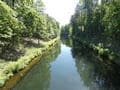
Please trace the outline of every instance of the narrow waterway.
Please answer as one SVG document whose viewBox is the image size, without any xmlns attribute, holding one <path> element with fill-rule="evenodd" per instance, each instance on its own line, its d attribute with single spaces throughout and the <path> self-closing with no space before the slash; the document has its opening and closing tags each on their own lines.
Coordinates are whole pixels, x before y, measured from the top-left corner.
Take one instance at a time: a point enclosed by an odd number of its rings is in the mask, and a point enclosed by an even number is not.
<svg viewBox="0 0 120 90">
<path fill-rule="evenodd" d="M 42 60 L 30 70 L 28 74 L 11 90 L 115 90 L 113 84 L 110 85 L 106 82 L 111 82 L 112 78 L 110 81 L 106 81 L 109 79 L 109 75 L 107 80 L 105 79 L 107 74 L 100 74 L 103 73 L 100 71 L 104 70 L 103 72 L 104 73 L 109 73 L 107 72 L 106 72 L 107 68 L 103 66 L 97 67 L 99 64 L 98 62 L 88 61 L 89 59 L 93 59 L 92 56 L 86 55 L 86 56 L 79 52 L 79 54 L 77 54 L 74 50 L 74 48 L 66 46 L 65 44 L 60 44 L 62 45 L 58 45 L 49 52 L 48 55 L 44 56 Z M 87 54 L 89 54 L 88 51 Z"/>
</svg>

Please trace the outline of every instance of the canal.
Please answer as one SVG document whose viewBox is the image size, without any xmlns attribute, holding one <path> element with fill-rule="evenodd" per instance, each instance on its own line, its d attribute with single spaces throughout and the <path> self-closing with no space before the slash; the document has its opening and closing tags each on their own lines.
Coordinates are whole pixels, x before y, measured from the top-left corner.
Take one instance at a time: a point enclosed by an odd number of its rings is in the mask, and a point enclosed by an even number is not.
<svg viewBox="0 0 120 90">
<path fill-rule="evenodd" d="M 116 65 L 110 65 L 105 63 L 101 63 L 93 54 L 85 49 L 80 47 L 81 46 L 74 46 L 62 44 L 58 44 L 52 50 L 48 52 L 48 55 L 45 55 L 42 60 L 30 70 L 27 74 L 12 90 L 119 90 L 119 83 L 120 79 L 119 74 L 119 70 L 114 71 L 115 68 L 116 70 Z"/>
</svg>

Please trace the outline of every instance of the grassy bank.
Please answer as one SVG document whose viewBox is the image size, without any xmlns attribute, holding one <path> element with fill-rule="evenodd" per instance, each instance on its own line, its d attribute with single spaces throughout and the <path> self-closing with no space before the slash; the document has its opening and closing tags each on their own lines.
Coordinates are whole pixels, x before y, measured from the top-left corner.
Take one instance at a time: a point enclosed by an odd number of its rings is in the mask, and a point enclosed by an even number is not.
<svg viewBox="0 0 120 90">
<path fill-rule="evenodd" d="M 50 41 L 46 42 L 42 42 L 41 45 L 42 43 L 42 47 L 26 47 L 25 50 L 26 50 L 25 54 L 15 61 L 10 61 L 4 62 L 6 61 L 1 61 L 0 66 L 0 87 L 4 86 L 5 82 L 8 80 L 18 72 L 22 70 L 28 66 L 29 66 L 30 62 L 34 62 L 34 58 L 38 57 L 36 56 L 42 56 L 48 49 L 49 51 L 49 48 L 53 46 L 55 42 L 59 39 L 57 38 L 55 39 L 54 39 Z"/>
</svg>

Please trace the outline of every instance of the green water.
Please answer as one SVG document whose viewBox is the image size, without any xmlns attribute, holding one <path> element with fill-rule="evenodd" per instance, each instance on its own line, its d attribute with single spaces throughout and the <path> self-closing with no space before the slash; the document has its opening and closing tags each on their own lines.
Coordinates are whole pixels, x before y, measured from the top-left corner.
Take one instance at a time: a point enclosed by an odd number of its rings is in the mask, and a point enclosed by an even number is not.
<svg viewBox="0 0 120 90">
<path fill-rule="evenodd" d="M 48 54 L 44 56 L 42 60 L 30 70 L 28 74 L 11 90 L 119 90 L 119 82 L 120 80 L 118 71 L 116 68 L 116 65 L 110 65 L 102 63 L 97 60 L 92 53 L 83 48 L 79 46 L 74 46 L 62 44 L 60 44 L 53 48 Z M 115 69 L 117 70 L 115 72 L 114 69 Z"/>
</svg>

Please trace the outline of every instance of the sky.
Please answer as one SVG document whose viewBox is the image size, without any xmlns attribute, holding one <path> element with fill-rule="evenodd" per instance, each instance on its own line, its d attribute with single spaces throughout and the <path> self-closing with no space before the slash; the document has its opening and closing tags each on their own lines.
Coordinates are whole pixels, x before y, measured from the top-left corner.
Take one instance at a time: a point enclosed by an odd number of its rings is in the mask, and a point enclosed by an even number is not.
<svg viewBox="0 0 120 90">
<path fill-rule="evenodd" d="M 78 2 L 78 0 L 41 0 L 44 2 L 45 6 L 45 13 L 49 14 L 49 16 L 51 16 L 57 20 L 60 24 L 60 25 L 64 25 L 69 23 L 71 17 L 74 13 L 75 12 L 75 8 Z"/>
</svg>

